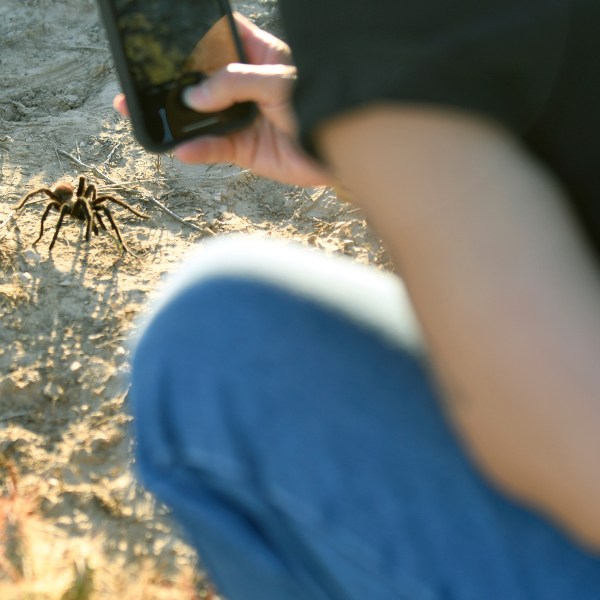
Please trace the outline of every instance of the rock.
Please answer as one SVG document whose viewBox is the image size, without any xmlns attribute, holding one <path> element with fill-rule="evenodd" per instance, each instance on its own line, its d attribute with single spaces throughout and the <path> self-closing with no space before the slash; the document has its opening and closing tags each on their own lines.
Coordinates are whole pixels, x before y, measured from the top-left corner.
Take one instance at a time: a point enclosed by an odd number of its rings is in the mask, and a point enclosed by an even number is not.
<svg viewBox="0 0 600 600">
<path fill-rule="evenodd" d="M 39 254 L 35 250 L 31 249 L 27 249 L 21 254 L 26 263 L 30 265 L 39 265 L 41 258 Z"/>
<path fill-rule="evenodd" d="M 18 278 L 19 282 L 23 285 L 30 285 L 33 280 L 33 276 L 28 272 L 22 272 L 18 274 Z"/>
<path fill-rule="evenodd" d="M 61 386 L 54 382 L 50 382 L 43 388 L 43 393 L 45 397 L 53 401 L 60 399 L 64 394 L 64 390 Z"/>
</svg>

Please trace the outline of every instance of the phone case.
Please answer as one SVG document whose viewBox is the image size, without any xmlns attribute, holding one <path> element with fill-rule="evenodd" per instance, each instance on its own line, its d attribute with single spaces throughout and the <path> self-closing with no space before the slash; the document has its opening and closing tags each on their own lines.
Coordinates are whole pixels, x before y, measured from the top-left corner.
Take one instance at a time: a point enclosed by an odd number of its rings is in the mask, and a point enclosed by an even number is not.
<svg viewBox="0 0 600 600">
<path fill-rule="evenodd" d="M 186 134 L 170 137 L 166 135 L 162 141 L 157 141 L 156 136 L 150 133 L 147 118 L 142 107 L 142 100 L 132 78 L 130 64 L 126 54 L 117 24 L 117 15 L 114 5 L 115 0 L 98 0 L 101 16 L 105 27 L 117 73 L 122 89 L 126 96 L 128 108 L 135 136 L 144 148 L 152 152 L 165 152 L 180 143 L 204 135 L 222 135 L 249 126 L 257 114 L 257 107 L 252 102 L 236 104 L 228 113 L 234 117 L 225 122 L 218 122 L 218 112 L 213 119 L 205 118 L 205 122 L 211 121 L 210 125 L 203 126 L 200 113 L 195 113 L 183 105 L 174 107 L 174 111 L 193 113 L 198 115 L 198 126 Z M 245 54 L 235 24 L 231 8 L 227 0 L 218 0 L 224 17 L 226 17 L 240 62 L 246 62 Z M 162 116 L 165 130 L 169 132 L 172 128 L 167 124 L 166 116 Z M 202 3 L 195 3 L 195 10 L 200 10 Z M 184 83 L 190 85 L 197 82 L 189 80 Z M 164 0 L 166 5 L 171 5 L 170 0 Z"/>
</svg>

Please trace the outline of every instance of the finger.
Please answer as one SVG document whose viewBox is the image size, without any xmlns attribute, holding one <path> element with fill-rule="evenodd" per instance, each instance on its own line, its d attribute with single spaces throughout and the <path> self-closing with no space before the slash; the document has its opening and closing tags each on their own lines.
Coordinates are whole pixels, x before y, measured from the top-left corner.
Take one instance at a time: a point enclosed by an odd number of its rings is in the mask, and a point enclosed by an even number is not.
<svg viewBox="0 0 600 600">
<path fill-rule="evenodd" d="M 230 139 L 226 137 L 208 136 L 178 145 L 175 151 L 175 155 L 181 162 L 193 164 L 206 163 L 224 163 L 235 162 L 235 151 L 232 143 Z"/>
<path fill-rule="evenodd" d="M 249 62 L 253 64 L 292 64 L 292 59 L 291 50 L 287 44 L 273 35 L 261 29 L 243 15 L 236 11 L 234 15 L 237 30 L 247 55 Z"/>
<path fill-rule="evenodd" d="M 242 14 L 235 10 L 233 15 L 238 33 L 243 40 L 252 37 L 261 37 L 268 32 L 265 32 L 256 25 L 249 19 Z"/>
<path fill-rule="evenodd" d="M 291 89 L 296 77 L 296 68 L 285 65 L 252 65 L 232 63 L 199 85 L 187 88 L 182 95 L 184 103 L 191 108 L 203 112 L 214 112 L 226 109 L 236 103 L 249 101 L 256 102 L 261 112 L 276 128 L 285 133 L 295 135 L 296 123 L 289 103 L 291 94 Z"/>
<path fill-rule="evenodd" d="M 125 94 L 120 93 L 115 96 L 113 103 L 113 108 L 123 116 L 128 118 L 129 112 L 127 104 Z"/>
<path fill-rule="evenodd" d="M 250 65 L 238 63 L 232 63 L 203 82 L 199 85 L 187 88 L 183 93 L 183 100 L 192 109 L 202 111 L 215 111 L 224 109 L 238 102 L 253 101 L 259 104 L 268 105 L 274 103 L 280 104 L 289 100 L 289 93 L 290 83 L 295 80 L 296 72 L 294 68 L 286 65 Z"/>
</svg>

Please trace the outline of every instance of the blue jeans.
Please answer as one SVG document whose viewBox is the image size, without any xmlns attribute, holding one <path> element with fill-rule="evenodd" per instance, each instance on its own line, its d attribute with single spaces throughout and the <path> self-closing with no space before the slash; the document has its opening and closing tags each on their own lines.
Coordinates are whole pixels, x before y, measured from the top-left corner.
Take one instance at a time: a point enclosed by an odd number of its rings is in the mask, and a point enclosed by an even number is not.
<svg viewBox="0 0 600 600">
<path fill-rule="evenodd" d="M 225 241 L 202 250 L 187 262 L 144 325 L 134 356 L 132 391 L 139 472 L 147 487 L 171 507 L 222 594 L 230 600 L 319 599 L 344 600 L 591 600 L 600 598 L 600 560 L 583 552 L 544 519 L 500 495 L 485 482 L 467 458 L 445 420 L 400 284 L 373 270 L 264 242 Z"/>
</svg>

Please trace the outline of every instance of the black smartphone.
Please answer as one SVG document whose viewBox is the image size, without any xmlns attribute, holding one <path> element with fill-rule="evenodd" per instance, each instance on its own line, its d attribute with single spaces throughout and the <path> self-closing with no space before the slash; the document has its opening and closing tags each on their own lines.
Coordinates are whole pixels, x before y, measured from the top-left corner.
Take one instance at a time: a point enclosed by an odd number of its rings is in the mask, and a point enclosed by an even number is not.
<svg viewBox="0 0 600 600">
<path fill-rule="evenodd" d="M 203 135 L 219 135 L 248 126 L 256 116 L 256 106 L 251 102 L 235 104 L 223 111 L 212 113 L 201 113 L 190 109 L 182 102 L 182 92 L 186 87 L 196 84 L 231 62 L 247 62 L 228 0 L 98 0 L 121 86 L 127 97 L 127 103 L 136 137 L 145 148 L 154 152 L 163 152 L 184 141 Z"/>
</svg>

